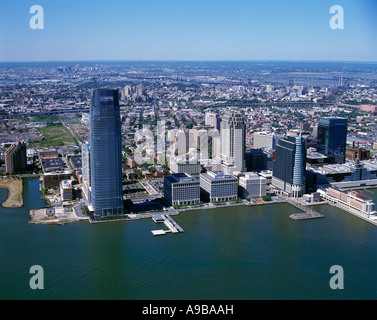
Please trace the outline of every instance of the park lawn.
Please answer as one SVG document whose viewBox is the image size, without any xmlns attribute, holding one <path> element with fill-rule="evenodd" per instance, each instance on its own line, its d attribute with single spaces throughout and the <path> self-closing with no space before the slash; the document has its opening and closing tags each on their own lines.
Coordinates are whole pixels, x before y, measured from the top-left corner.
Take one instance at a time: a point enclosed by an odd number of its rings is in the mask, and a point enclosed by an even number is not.
<svg viewBox="0 0 377 320">
<path fill-rule="evenodd" d="M 46 126 L 38 129 L 39 132 L 42 133 L 43 137 L 42 141 L 35 140 L 33 141 L 29 141 L 29 148 L 50 147 L 59 146 L 72 145 L 76 145 L 76 141 L 68 129 L 62 125 L 49 125 L 51 126 Z"/>
</svg>

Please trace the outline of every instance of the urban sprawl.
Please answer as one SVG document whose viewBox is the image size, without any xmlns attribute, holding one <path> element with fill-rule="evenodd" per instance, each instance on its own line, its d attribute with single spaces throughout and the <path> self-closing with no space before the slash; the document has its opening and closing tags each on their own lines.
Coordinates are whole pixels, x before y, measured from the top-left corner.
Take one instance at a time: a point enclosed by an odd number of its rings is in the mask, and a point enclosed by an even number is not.
<svg viewBox="0 0 377 320">
<path fill-rule="evenodd" d="M 376 206 L 363 189 L 377 186 L 377 65 L 352 63 L 258 62 L 111 62 L 47 63 L 5 63 L 0 65 L 0 174 L 3 181 L 38 177 L 43 198 L 47 201 L 48 207 L 30 211 L 30 223 L 63 223 L 88 219 L 92 223 L 119 220 L 129 220 L 152 217 L 155 222 L 164 221 L 171 231 L 182 230 L 170 217 L 180 211 L 228 206 L 287 202 L 308 213 L 307 207 L 315 204 L 328 203 L 377 225 Z"/>
</svg>

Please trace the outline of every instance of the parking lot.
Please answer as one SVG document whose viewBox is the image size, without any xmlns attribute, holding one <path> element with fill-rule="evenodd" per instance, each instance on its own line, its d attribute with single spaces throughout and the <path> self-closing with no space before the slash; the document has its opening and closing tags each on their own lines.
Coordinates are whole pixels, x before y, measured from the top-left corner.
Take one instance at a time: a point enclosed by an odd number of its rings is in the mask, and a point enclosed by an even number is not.
<svg viewBox="0 0 377 320">
<path fill-rule="evenodd" d="M 147 193 L 143 186 L 137 181 L 127 181 L 123 183 L 123 192 L 124 198 L 128 199 L 131 198 L 136 198 L 145 197 L 145 196 Z"/>
</svg>

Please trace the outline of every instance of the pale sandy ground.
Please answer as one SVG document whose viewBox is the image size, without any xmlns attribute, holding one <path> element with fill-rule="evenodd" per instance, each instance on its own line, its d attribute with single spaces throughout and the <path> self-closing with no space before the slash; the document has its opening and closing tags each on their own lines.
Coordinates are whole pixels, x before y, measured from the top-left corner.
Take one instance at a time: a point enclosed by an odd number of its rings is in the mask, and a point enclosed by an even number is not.
<svg viewBox="0 0 377 320">
<path fill-rule="evenodd" d="M 3 208 L 4 207 L 21 207 L 23 206 L 23 202 L 22 191 L 23 191 L 22 184 L 22 179 L 4 178 L 0 180 L 0 188 L 6 188 L 8 191 L 8 197 L 6 201 L 2 203 Z"/>
<path fill-rule="evenodd" d="M 88 220 L 88 217 L 83 218 L 77 217 L 75 213 L 71 209 L 66 210 L 61 207 L 54 208 L 55 213 L 53 217 L 47 217 L 47 208 L 34 209 L 29 211 L 30 218 L 29 223 L 34 224 L 63 224 L 72 222 Z"/>
</svg>

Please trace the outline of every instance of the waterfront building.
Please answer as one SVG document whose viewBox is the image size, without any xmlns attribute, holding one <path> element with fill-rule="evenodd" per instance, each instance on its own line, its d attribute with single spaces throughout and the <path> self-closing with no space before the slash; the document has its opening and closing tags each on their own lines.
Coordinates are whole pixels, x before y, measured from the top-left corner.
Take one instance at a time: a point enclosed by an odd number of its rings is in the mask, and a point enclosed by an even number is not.
<svg viewBox="0 0 377 320">
<path fill-rule="evenodd" d="M 224 172 L 230 173 L 236 171 L 243 172 L 247 171 L 246 170 L 245 147 L 246 143 L 246 139 L 245 124 L 242 118 L 241 114 L 235 113 L 226 113 L 222 119 L 221 126 L 220 134 L 221 138 L 221 145 L 220 158 L 223 165 L 222 167 Z"/>
<path fill-rule="evenodd" d="M 267 179 L 262 177 L 257 174 L 251 173 L 247 173 L 243 176 L 239 177 L 239 196 L 244 199 L 249 198 L 258 198 L 266 195 L 266 191 Z"/>
<path fill-rule="evenodd" d="M 200 183 L 201 193 L 203 200 L 211 202 L 216 201 L 228 201 L 237 198 L 238 194 L 238 178 L 232 175 L 226 174 L 221 171 L 208 171 L 210 172 L 200 174 Z"/>
<path fill-rule="evenodd" d="M 90 125 L 90 196 L 91 206 L 95 215 L 110 215 L 123 213 L 122 165 L 122 155 L 120 115 L 119 103 L 117 90 L 105 89 L 94 89 L 92 93 L 90 111 L 89 115 Z"/>
<path fill-rule="evenodd" d="M 349 161 L 343 164 L 329 164 L 321 167 L 311 166 L 307 166 L 307 185 L 309 189 L 313 189 L 322 188 L 328 185 L 333 185 L 346 187 L 347 186 L 351 187 L 356 186 L 369 185 L 373 184 L 373 180 L 377 185 L 377 161 L 373 160 L 361 162 L 357 158 L 354 162 Z M 370 179 L 371 181 L 367 183 Z"/>
<path fill-rule="evenodd" d="M 73 199 L 73 194 L 72 181 L 70 180 L 64 180 L 60 182 L 60 192 L 62 200 L 62 201 L 71 200 Z"/>
<path fill-rule="evenodd" d="M 167 202 L 171 205 L 188 205 L 200 202 L 200 184 L 198 180 L 188 174 L 184 173 L 178 173 L 164 177 L 164 196 Z"/>
<path fill-rule="evenodd" d="M 367 197 L 364 193 L 358 190 L 350 191 L 343 190 L 339 188 L 335 187 L 331 187 L 326 190 L 319 190 L 319 192 L 324 199 L 337 204 L 342 208 L 355 211 L 364 215 L 369 218 L 372 216 L 376 216 L 375 205 L 371 198 Z"/>
<path fill-rule="evenodd" d="M 55 171 L 47 172 L 43 174 L 43 187 L 46 188 L 59 187 L 61 181 L 71 179 L 71 172 L 67 170 L 62 170 L 60 171 Z"/>
<path fill-rule="evenodd" d="M 304 200 L 310 203 L 315 203 L 320 202 L 321 198 L 321 196 L 319 192 L 314 192 L 310 194 L 304 194 L 303 197 Z"/>
<path fill-rule="evenodd" d="M 17 173 L 25 171 L 27 166 L 26 149 L 26 144 L 22 142 L 17 142 L 9 147 L 5 152 L 4 156 L 5 164 L 5 172 L 11 175 L 15 173 Z"/>
<path fill-rule="evenodd" d="M 278 189 L 282 193 L 288 196 L 301 197 L 305 191 L 305 174 L 306 150 L 300 133 L 299 137 L 288 136 L 284 138 L 280 139 L 276 147 L 275 158 L 273 165 L 272 185 Z"/>
<path fill-rule="evenodd" d="M 320 118 L 318 121 L 317 138 L 317 151 L 326 155 L 329 157 L 330 163 L 337 163 L 341 164 L 345 162 L 346 154 L 347 130 L 347 119 L 343 118 L 335 117 L 328 117 L 324 118 Z"/>
</svg>

